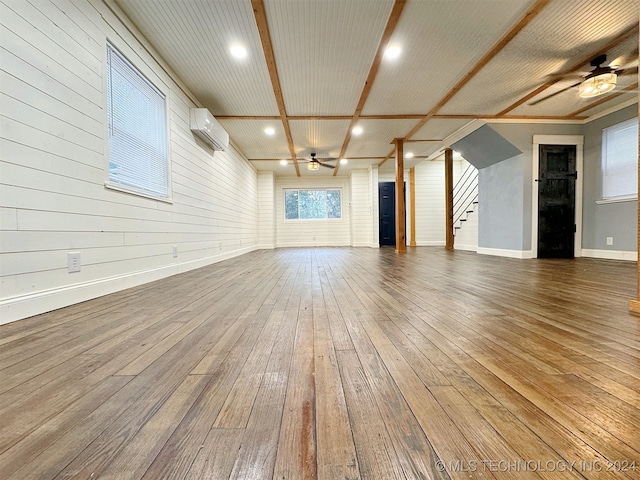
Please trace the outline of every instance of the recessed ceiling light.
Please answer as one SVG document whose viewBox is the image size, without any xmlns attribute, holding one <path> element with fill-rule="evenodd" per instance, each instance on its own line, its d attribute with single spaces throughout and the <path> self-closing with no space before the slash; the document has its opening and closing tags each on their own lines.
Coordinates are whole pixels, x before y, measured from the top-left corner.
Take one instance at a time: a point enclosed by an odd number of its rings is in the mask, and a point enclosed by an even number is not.
<svg viewBox="0 0 640 480">
<path fill-rule="evenodd" d="M 390 46 L 385 49 L 384 58 L 391 60 L 395 60 L 396 59 L 400 56 L 401 52 L 401 48 L 398 46 L 393 45 L 395 46 Z"/>
<path fill-rule="evenodd" d="M 412 152 L 406 152 L 405 157 L 406 158 L 410 159 L 414 157 L 414 153 Z"/>
<path fill-rule="evenodd" d="M 288 161 L 283 159 L 281 160 L 280 161 L 280 165 L 284 166 L 288 165 Z"/>
<path fill-rule="evenodd" d="M 348 160 L 346 158 L 342 158 L 340 161 L 340 164 L 344 165 L 348 163 Z"/>
<path fill-rule="evenodd" d="M 275 129 L 272 127 L 268 127 L 264 129 L 264 133 L 267 135 L 272 136 L 275 134 Z"/>
<path fill-rule="evenodd" d="M 359 126 L 354 126 L 352 130 L 352 134 L 358 136 L 362 134 L 363 132 L 363 128 Z"/>
<path fill-rule="evenodd" d="M 240 45 L 232 45 L 230 48 L 230 52 L 233 57 L 237 59 L 244 59 L 248 54 L 247 49 Z"/>
</svg>

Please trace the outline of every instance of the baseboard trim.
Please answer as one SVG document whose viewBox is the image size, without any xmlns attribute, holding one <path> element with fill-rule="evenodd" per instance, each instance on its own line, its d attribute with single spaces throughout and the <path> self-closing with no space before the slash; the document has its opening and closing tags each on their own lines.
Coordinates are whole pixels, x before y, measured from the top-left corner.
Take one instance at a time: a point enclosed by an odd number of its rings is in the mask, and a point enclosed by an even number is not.
<svg viewBox="0 0 640 480">
<path fill-rule="evenodd" d="M 251 246 L 217 255 L 175 264 L 95 280 L 9 298 L 0 301 L 0 325 L 19 320 L 89 300 L 178 274 L 226 260 L 257 250 L 257 246 Z"/>
<path fill-rule="evenodd" d="M 445 246 L 446 244 L 446 242 L 442 241 L 425 241 L 427 242 L 422 241 L 418 241 L 417 243 L 416 241 L 416 246 Z"/>
<path fill-rule="evenodd" d="M 638 252 L 634 251 L 605 250 L 597 249 L 586 249 L 582 248 L 582 256 L 585 257 L 607 259 L 619 260 L 632 261 L 638 261 Z"/>
<path fill-rule="evenodd" d="M 303 243 L 294 242 L 296 243 L 290 243 L 278 244 L 275 248 L 312 248 L 335 247 L 347 247 L 356 246 L 349 243 L 346 244 L 342 243 L 328 244 L 330 243 L 324 244 L 316 244 L 301 242 Z M 371 246 L 368 244 L 364 244 L 361 246 Z"/>
<path fill-rule="evenodd" d="M 499 249 L 483 247 L 477 247 L 477 253 L 479 254 L 497 256 L 512 258 L 523 259 L 529 259 L 533 258 L 533 254 L 531 250 L 522 251 L 518 250 L 503 249 Z"/>
<path fill-rule="evenodd" d="M 458 245 L 454 243 L 454 249 L 456 250 L 471 251 L 476 252 L 479 250 L 478 249 L 477 245 L 466 245 L 464 244 Z"/>
</svg>

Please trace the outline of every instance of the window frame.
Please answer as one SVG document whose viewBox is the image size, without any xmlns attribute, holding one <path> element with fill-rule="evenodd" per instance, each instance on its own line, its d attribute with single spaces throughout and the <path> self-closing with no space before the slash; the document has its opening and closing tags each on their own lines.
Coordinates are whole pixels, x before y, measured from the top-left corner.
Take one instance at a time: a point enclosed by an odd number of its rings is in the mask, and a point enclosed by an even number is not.
<svg viewBox="0 0 640 480">
<path fill-rule="evenodd" d="M 289 188 L 283 188 L 282 200 L 283 210 L 283 218 L 285 222 L 302 222 L 311 221 L 309 222 L 328 221 L 332 222 L 341 221 L 344 219 L 343 202 L 344 195 L 342 187 L 326 187 L 304 188 L 296 188 L 293 187 Z M 291 192 L 294 191 L 322 191 L 326 192 L 331 191 L 335 191 L 339 192 L 340 200 L 340 216 L 336 218 L 325 217 L 323 218 L 287 218 L 286 197 L 287 192 Z M 299 212 L 299 203 L 298 201 L 298 214 Z"/>
<path fill-rule="evenodd" d="M 605 183 L 608 170 L 607 167 L 607 142 L 608 138 L 607 134 L 625 129 L 632 125 L 636 126 L 636 133 L 638 130 L 638 116 L 630 119 L 611 125 L 602 129 L 601 142 L 600 186 L 601 190 L 600 199 L 595 203 L 599 204 L 614 203 L 629 201 L 636 201 L 638 198 L 637 181 L 635 185 L 636 189 L 635 193 L 615 195 L 605 195 Z M 637 171 L 638 157 L 636 153 L 636 159 L 635 171 Z M 636 149 L 638 144 L 638 132 L 636 136 Z"/>
<path fill-rule="evenodd" d="M 155 72 L 146 67 L 146 72 L 135 64 L 113 41 L 107 39 L 105 44 L 103 65 L 104 71 L 103 79 L 105 131 L 105 173 L 106 179 L 104 183 L 105 188 L 116 191 L 171 204 L 173 203 L 172 192 L 172 170 L 169 107 L 169 97 L 170 89 L 156 76 L 155 81 L 150 77 L 155 77 Z M 112 181 L 110 168 L 111 158 L 110 122 L 109 101 L 108 97 L 110 93 L 108 76 L 110 75 L 109 53 L 110 49 L 132 68 L 135 73 L 147 83 L 149 87 L 157 92 L 162 98 L 164 120 L 165 161 L 166 195 L 146 188 Z M 165 88 L 159 88 L 159 83 Z M 147 65 L 141 62 L 143 66 Z"/>
</svg>

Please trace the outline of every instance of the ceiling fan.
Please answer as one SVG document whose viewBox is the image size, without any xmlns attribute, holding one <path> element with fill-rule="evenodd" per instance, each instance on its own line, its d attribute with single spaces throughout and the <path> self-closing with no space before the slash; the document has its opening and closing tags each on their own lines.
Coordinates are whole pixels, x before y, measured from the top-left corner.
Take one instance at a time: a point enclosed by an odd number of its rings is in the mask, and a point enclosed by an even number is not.
<svg viewBox="0 0 640 480">
<path fill-rule="evenodd" d="M 309 160 L 302 160 L 300 161 L 307 164 L 307 169 L 311 171 L 316 171 L 320 169 L 320 167 L 330 168 L 331 169 L 335 169 L 335 166 L 320 162 L 316 157 L 316 152 L 310 153 L 311 159 Z M 321 159 L 327 161 L 334 160 L 335 159 L 329 158 L 325 158 Z"/>
<path fill-rule="evenodd" d="M 547 100 L 557 95 L 575 87 L 579 87 L 579 96 L 582 98 L 589 98 L 601 95 L 609 92 L 616 88 L 618 76 L 636 74 L 638 73 L 638 68 L 617 69 L 611 66 L 603 66 L 608 57 L 604 54 L 596 57 L 589 63 L 594 68 L 578 82 L 557 91 L 547 96 L 529 103 L 528 105 L 532 106 Z"/>
</svg>

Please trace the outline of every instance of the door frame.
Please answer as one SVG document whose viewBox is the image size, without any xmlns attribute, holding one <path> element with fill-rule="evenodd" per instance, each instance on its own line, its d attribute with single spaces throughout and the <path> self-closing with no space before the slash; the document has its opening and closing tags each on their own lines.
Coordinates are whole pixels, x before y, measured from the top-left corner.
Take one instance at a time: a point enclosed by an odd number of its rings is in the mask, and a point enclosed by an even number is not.
<svg viewBox="0 0 640 480">
<path fill-rule="evenodd" d="M 532 258 L 538 258 L 538 207 L 539 183 L 535 181 L 538 177 L 539 173 L 539 145 L 572 145 L 576 146 L 576 170 L 578 173 L 575 186 L 575 220 L 576 230 L 574 238 L 574 257 L 582 257 L 582 210 L 583 188 L 583 155 L 584 135 L 533 135 L 533 141 L 532 182 L 532 207 L 531 246 Z"/>
</svg>

